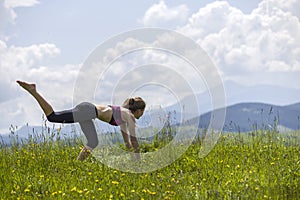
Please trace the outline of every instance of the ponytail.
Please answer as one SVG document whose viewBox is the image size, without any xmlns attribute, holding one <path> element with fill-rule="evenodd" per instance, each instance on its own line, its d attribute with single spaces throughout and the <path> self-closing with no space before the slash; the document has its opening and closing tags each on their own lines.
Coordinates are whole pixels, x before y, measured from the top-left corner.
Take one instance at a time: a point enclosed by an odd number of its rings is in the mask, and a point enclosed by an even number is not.
<svg viewBox="0 0 300 200">
<path fill-rule="evenodd" d="M 135 105 L 134 104 L 135 100 L 133 99 L 135 98 L 129 98 L 129 103 L 128 101 L 129 106 Z"/>
</svg>

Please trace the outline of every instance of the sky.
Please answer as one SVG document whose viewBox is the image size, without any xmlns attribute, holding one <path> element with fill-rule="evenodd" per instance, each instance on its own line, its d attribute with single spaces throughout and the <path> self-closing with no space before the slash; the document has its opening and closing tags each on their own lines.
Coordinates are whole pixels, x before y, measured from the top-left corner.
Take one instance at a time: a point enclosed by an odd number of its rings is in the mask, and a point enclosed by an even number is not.
<svg viewBox="0 0 300 200">
<path fill-rule="evenodd" d="M 69 109 L 73 104 L 74 87 L 79 72 L 88 56 L 101 44 L 113 37 L 130 30 L 148 27 L 155 27 L 175 31 L 193 40 L 204 50 L 215 65 L 223 83 L 232 83 L 246 87 L 252 87 L 269 86 L 274 89 L 278 88 L 293 91 L 300 91 L 300 0 L 263 0 L 241 1 L 237 0 L 219 1 L 208 0 L 194 1 L 190 0 L 186 1 L 179 0 L 171 1 L 117 1 L 113 0 L 104 2 L 93 0 L 64 1 L 54 0 L 49 1 L 41 0 L 0 0 L 0 93 L 0 111 L 2 115 L 0 122 L 0 133 L 8 132 L 10 125 L 21 127 L 27 123 L 31 125 L 40 125 L 42 121 L 42 112 L 35 101 L 14 82 L 18 79 L 36 83 L 38 90 L 53 106 L 56 110 Z M 113 85 L 124 72 L 125 65 L 128 61 L 119 61 L 115 63 L 115 70 L 107 77 L 103 88 L 98 88 L 100 97 L 98 103 L 109 103 L 110 99 L 102 97 L 109 92 L 109 85 Z M 145 87 L 144 95 L 149 95 L 148 103 L 166 105 L 171 102 L 170 95 L 164 95 L 166 88 L 156 87 Z M 169 54 L 165 60 L 161 55 L 154 55 L 158 52 L 147 51 L 138 53 L 130 56 L 138 58 L 137 63 L 151 63 L 151 59 L 161 60 L 160 65 L 172 65 L 179 62 Z M 195 79 L 190 81 L 194 92 L 201 92 L 205 87 L 203 81 Z M 294 92 L 283 97 L 278 94 L 278 98 L 284 98 L 284 104 L 295 103 L 297 100 Z M 170 79 L 174 87 L 182 82 Z M 194 72 L 186 70 L 187 78 Z M 154 77 L 154 71 L 148 70 L 149 75 Z M 133 41 L 123 45 L 133 46 Z M 225 88 L 225 94 L 230 92 L 230 88 Z M 199 90 L 195 91 L 197 84 L 201 85 Z M 277 104 L 276 97 L 271 103 Z"/>
</svg>

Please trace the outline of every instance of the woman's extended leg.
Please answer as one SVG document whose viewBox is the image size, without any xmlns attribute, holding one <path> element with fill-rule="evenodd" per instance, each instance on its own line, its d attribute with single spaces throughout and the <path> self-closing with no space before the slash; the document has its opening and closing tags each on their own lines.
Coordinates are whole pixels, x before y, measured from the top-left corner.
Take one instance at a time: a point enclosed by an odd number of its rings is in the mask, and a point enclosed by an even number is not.
<svg viewBox="0 0 300 200">
<path fill-rule="evenodd" d="M 49 116 L 50 114 L 54 112 L 54 111 L 51 105 L 36 91 L 36 86 L 35 84 L 31 84 L 21 81 L 17 81 L 18 84 L 32 95 L 36 100 L 39 104 L 43 111 L 46 116 Z"/>
<path fill-rule="evenodd" d="M 32 95 L 37 101 L 42 109 L 48 120 L 48 121 L 58 123 L 74 123 L 73 113 L 73 109 L 69 110 L 66 110 L 58 112 L 54 112 L 53 108 L 52 107 L 36 90 L 36 86 L 35 84 L 31 84 L 21 81 L 17 81 L 17 83 Z"/>
<path fill-rule="evenodd" d="M 77 159 L 82 161 L 89 155 L 91 151 L 98 145 L 98 141 L 97 134 L 94 123 L 93 123 L 92 119 L 94 119 L 98 116 L 96 107 L 93 104 L 85 102 L 78 105 L 74 108 L 70 110 L 67 110 L 59 112 L 54 112 L 52 107 L 36 90 L 36 85 L 27 83 L 22 81 L 17 81 L 17 83 L 32 95 L 37 101 L 44 112 L 47 118 L 50 122 L 65 123 L 70 123 L 79 122 L 80 126 L 88 141 L 87 145 L 82 150 L 79 155 Z"/>
</svg>

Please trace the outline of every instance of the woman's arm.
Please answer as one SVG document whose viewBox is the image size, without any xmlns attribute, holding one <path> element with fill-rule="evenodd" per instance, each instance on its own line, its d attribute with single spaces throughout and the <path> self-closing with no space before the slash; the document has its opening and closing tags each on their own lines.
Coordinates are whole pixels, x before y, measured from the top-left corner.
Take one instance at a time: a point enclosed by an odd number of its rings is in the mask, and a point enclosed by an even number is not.
<svg viewBox="0 0 300 200">
<path fill-rule="evenodd" d="M 132 147 L 131 142 L 130 143 L 127 131 L 127 126 L 126 124 L 122 124 L 120 125 L 122 136 L 126 147 L 129 151 Z"/>
<path fill-rule="evenodd" d="M 135 132 L 135 117 L 130 114 L 123 116 L 123 120 L 127 122 L 128 123 L 120 125 L 121 130 L 125 144 L 126 145 L 128 149 L 133 148 L 137 159 L 140 159 L 140 152 L 138 140 L 137 140 Z M 127 135 L 128 131 L 129 132 L 129 136 L 128 137 L 128 133 Z M 130 145 L 129 143 L 130 140 Z"/>
<path fill-rule="evenodd" d="M 129 131 L 130 139 L 131 144 L 135 151 L 133 152 L 138 153 L 140 153 L 139 145 L 138 141 L 136 137 L 135 130 L 135 120 L 131 120 L 134 121 L 134 122 L 129 123 L 128 126 Z"/>
</svg>

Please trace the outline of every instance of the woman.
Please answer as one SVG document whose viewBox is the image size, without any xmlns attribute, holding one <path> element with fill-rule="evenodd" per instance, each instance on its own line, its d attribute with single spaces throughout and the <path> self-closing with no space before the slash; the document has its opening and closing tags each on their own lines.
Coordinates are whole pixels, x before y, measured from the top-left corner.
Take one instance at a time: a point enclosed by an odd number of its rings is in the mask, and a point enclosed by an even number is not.
<svg viewBox="0 0 300 200">
<path fill-rule="evenodd" d="M 135 119 L 139 119 L 143 115 L 146 104 L 144 100 L 140 97 L 130 98 L 126 99 L 122 106 L 96 105 L 86 102 L 81 103 L 72 109 L 58 112 L 55 112 L 50 104 L 37 92 L 35 84 L 31 84 L 18 80 L 17 83 L 34 97 L 39 104 L 47 118 L 49 122 L 62 123 L 72 123 L 79 122 L 81 128 L 83 132 L 87 139 L 87 144 L 81 151 L 77 159 L 83 161 L 91 152 L 98 144 L 98 139 L 96 130 L 94 124 L 92 120 L 97 118 L 114 126 L 120 126 L 124 142 L 128 150 L 133 148 L 137 159 L 140 159 L 139 150 L 139 145 L 137 139 L 135 135 Z"/>
</svg>

